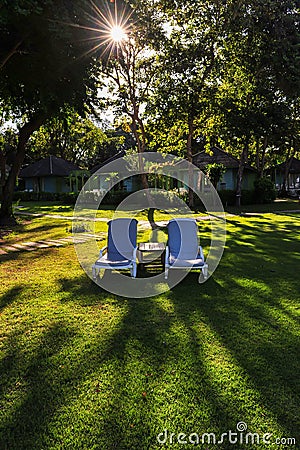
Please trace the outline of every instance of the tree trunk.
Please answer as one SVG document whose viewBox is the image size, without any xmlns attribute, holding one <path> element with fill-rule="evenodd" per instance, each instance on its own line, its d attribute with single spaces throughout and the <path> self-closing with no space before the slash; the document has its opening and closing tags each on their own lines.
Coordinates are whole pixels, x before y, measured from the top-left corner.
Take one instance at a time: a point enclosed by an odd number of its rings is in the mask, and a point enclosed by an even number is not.
<svg viewBox="0 0 300 450">
<path fill-rule="evenodd" d="M 25 157 L 26 145 L 31 135 L 35 131 L 40 127 L 43 122 L 43 117 L 40 115 L 36 115 L 27 123 L 20 129 L 19 133 L 17 149 L 15 157 L 10 171 L 8 177 L 5 182 L 2 188 L 2 197 L 0 213 L 0 224 L 5 225 L 15 225 L 16 221 L 13 214 L 13 207 L 12 209 L 14 191 L 16 184 L 17 178 Z"/>
<path fill-rule="evenodd" d="M 239 207 L 241 206 L 241 201 L 242 185 L 244 169 L 245 165 L 247 161 L 249 148 L 249 136 L 247 136 L 245 140 L 245 142 L 241 156 L 239 164 L 238 172 L 237 177 L 236 201 L 236 206 Z"/>
<path fill-rule="evenodd" d="M 289 188 L 288 177 L 289 179 L 289 174 L 292 162 L 292 159 L 295 153 L 295 148 L 293 140 L 291 140 L 290 146 L 290 150 L 285 165 L 283 182 L 281 190 L 281 194 L 286 196 Z"/>
<path fill-rule="evenodd" d="M 259 137 L 257 137 L 256 142 L 256 168 L 259 173 L 260 173 L 261 168 L 260 155 L 260 142 Z"/>
<path fill-rule="evenodd" d="M 5 183 L 6 175 L 6 161 L 7 159 L 4 153 L 0 150 L 0 188 L 2 193 L 2 189 Z"/>
<path fill-rule="evenodd" d="M 193 160 L 192 155 L 192 141 L 194 129 L 194 124 L 193 117 L 190 117 L 188 121 L 188 127 L 187 148 L 187 156 L 188 162 L 192 164 Z M 188 199 L 189 207 L 192 208 L 194 207 L 194 193 L 190 186 L 194 186 L 194 181 L 193 176 L 194 178 L 193 170 L 191 166 L 189 166 L 188 175 L 188 182 L 189 186 L 188 193 Z"/>
<path fill-rule="evenodd" d="M 259 138 L 257 138 L 256 145 L 256 167 L 258 171 L 260 179 L 261 177 L 262 179 L 264 172 L 266 151 L 268 143 L 268 136 L 265 136 L 263 142 L 262 150 L 262 154 L 260 156 L 260 145 Z"/>
<path fill-rule="evenodd" d="M 263 144 L 262 153 L 261 163 L 260 168 L 260 177 L 263 177 L 264 173 L 265 165 L 265 161 L 266 151 L 268 144 L 268 136 L 265 136 Z"/>
<path fill-rule="evenodd" d="M 285 196 L 288 192 L 289 188 L 289 174 L 292 162 L 292 157 L 290 157 L 286 162 L 284 172 L 284 176 L 282 190 L 282 192 Z"/>
<path fill-rule="evenodd" d="M 132 118 L 132 123 L 133 131 L 137 144 L 138 148 L 138 152 L 141 157 L 139 159 L 139 168 L 143 189 L 145 189 L 148 202 L 150 206 L 148 210 L 148 220 L 152 230 L 158 229 L 159 227 L 154 220 L 155 202 L 149 191 L 149 186 L 147 174 L 143 173 L 144 167 L 142 158 L 142 154 L 144 153 L 146 146 L 146 136 L 144 126 L 142 120 L 138 117 L 137 107 L 135 113 Z M 142 139 L 139 137 L 137 129 L 137 123 L 139 124 L 141 129 L 142 135 Z"/>
</svg>

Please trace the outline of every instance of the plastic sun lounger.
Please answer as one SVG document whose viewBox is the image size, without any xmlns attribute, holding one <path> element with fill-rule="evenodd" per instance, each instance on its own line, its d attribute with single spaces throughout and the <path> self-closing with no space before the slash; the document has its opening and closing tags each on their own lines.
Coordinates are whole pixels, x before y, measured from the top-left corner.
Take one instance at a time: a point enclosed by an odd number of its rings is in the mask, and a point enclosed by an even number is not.
<svg viewBox="0 0 300 450">
<path fill-rule="evenodd" d="M 165 279 L 168 279 L 169 270 L 174 269 L 198 269 L 203 275 L 204 279 L 207 279 L 208 273 L 208 266 L 205 261 L 202 248 L 198 243 L 197 230 L 197 225 L 195 219 L 180 218 L 170 220 L 168 224 L 168 242 L 166 247 L 165 266 Z"/>
<path fill-rule="evenodd" d="M 137 247 L 136 243 L 137 239 L 137 220 L 128 218 L 118 218 L 108 222 L 108 229 L 107 246 L 103 247 L 100 251 L 99 257 L 92 267 L 93 275 L 94 280 L 98 276 L 101 269 L 118 270 L 130 269 L 131 275 L 135 279 L 137 271 L 136 259 Z"/>
</svg>

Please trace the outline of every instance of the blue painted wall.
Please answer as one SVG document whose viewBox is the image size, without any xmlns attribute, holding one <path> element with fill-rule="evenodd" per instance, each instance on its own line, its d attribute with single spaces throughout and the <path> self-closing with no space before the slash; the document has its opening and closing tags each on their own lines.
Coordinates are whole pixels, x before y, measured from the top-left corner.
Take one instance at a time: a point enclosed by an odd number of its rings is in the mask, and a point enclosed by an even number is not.
<svg viewBox="0 0 300 450">
<path fill-rule="evenodd" d="M 37 192 L 39 191 L 52 193 L 63 193 L 70 192 L 69 182 L 63 177 L 57 177 L 51 176 L 53 177 L 41 177 L 38 184 L 38 178 L 25 178 L 25 189 L 31 191 L 31 190 Z"/>
</svg>

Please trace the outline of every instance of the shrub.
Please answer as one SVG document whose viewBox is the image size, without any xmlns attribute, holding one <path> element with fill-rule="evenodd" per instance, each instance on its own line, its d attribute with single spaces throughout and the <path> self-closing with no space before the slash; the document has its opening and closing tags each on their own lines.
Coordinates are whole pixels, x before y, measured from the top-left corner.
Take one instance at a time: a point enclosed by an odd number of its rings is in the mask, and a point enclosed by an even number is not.
<svg viewBox="0 0 300 450">
<path fill-rule="evenodd" d="M 211 163 L 213 164 L 209 164 L 204 168 L 204 172 L 209 178 L 214 187 L 216 188 L 218 183 L 221 179 L 223 175 L 226 171 L 226 167 L 221 163 Z"/>
<path fill-rule="evenodd" d="M 37 201 L 61 201 L 66 204 L 76 204 L 77 194 L 75 193 L 60 193 L 40 192 L 18 191 L 14 192 L 14 200 L 23 202 L 30 201 L 36 202 Z"/>
<path fill-rule="evenodd" d="M 263 178 L 256 179 L 254 183 L 255 189 L 255 201 L 258 203 L 270 203 L 274 201 L 276 197 L 276 192 L 275 187 L 273 183 L 270 178 L 266 177 L 261 177 Z"/>
<path fill-rule="evenodd" d="M 242 190 L 241 203 L 243 205 L 247 205 L 254 204 L 255 202 L 255 191 L 253 190 Z"/>
<path fill-rule="evenodd" d="M 236 201 L 236 192 L 233 190 L 222 190 L 218 192 L 220 198 L 224 207 L 229 206 L 234 206 Z"/>
<path fill-rule="evenodd" d="M 131 192 L 129 192 L 120 190 L 118 191 L 109 191 L 104 197 L 101 203 L 105 205 L 117 205 L 122 202 L 125 198 L 131 194 Z"/>
<path fill-rule="evenodd" d="M 236 191 L 234 190 L 220 190 L 222 191 L 218 191 L 219 196 L 222 202 L 224 207 L 231 206 L 235 206 L 236 204 Z M 255 191 L 253 190 L 242 190 L 241 197 L 241 203 L 242 205 L 246 205 L 253 204 L 255 201 Z"/>
<path fill-rule="evenodd" d="M 70 193 L 61 193 L 60 195 L 60 199 L 64 204 L 69 205 L 75 205 L 78 195 L 79 194 L 72 192 L 68 192 Z"/>
<path fill-rule="evenodd" d="M 25 201 L 51 201 L 55 201 L 59 200 L 59 194 L 55 193 L 45 192 L 38 192 L 20 191 L 16 191 L 14 194 L 14 200 Z"/>
</svg>

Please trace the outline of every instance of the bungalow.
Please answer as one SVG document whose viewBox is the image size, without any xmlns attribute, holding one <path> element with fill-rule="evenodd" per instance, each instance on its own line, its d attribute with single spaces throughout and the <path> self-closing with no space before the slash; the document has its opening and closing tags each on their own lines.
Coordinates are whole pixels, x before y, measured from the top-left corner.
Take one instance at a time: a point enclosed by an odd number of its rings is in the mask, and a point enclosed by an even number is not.
<svg viewBox="0 0 300 450">
<path fill-rule="evenodd" d="M 78 191 L 83 183 L 83 178 L 87 174 L 76 165 L 71 162 L 55 156 L 51 155 L 24 168 L 20 172 L 19 177 L 25 181 L 25 190 L 29 191 L 38 192 L 61 193 L 76 191 Z"/>
<path fill-rule="evenodd" d="M 126 152 L 123 150 L 113 156 L 104 161 L 104 162 L 93 167 L 90 171 L 92 175 L 95 174 L 95 175 L 91 181 L 91 185 L 93 188 L 93 190 L 105 191 L 109 191 L 112 186 L 113 191 L 121 190 L 127 192 L 133 192 L 139 190 L 141 186 L 139 180 L 137 176 L 130 176 L 116 184 L 112 174 L 108 172 L 107 174 L 103 169 L 100 174 L 96 174 L 97 170 L 104 168 L 108 164 L 120 158 L 126 157 Z"/>
<path fill-rule="evenodd" d="M 285 162 L 278 165 L 274 167 L 271 171 L 272 178 L 278 191 L 287 191 L 293 194 L 295 190 L 300 190 L 300 160 L 294 157 L 291 157 Z"/>
<path fill-rule="evenodd" d="M 217 186 L 217 190 L 235 190 L 236 186 L 237 174 L 239 166 L 239 160 L 217 147 L 213 147 L 210 154 L 203 151 L 199 152 L 193 156 L 193 164 L 201 170 L 204 171 L 207 165 L 214 163 L 223 164 L 226 170 Z M 169 190 L 173 188 L 182 189 L 186 189 L 188 182 L 189 175 L 185 164 L 180 161 L 174 166 L 170 167 L 170 178 L 163 180 L 154 173 L 152 177 L 149 177 L 149 184 L 158 187 Z M 125 156 L 125 151 L 121 151 L 101 164 L 91 169 L 91 173 L 96 175 L 92 183 L 94 190 L 109 190 L 114 183 L 112 174 L 101 173 L 96 176 L 97 170 L 104 167 L 109 163 Z M 133 192 L 141 188 L 140 178 L 136 176 L 130 177 L 130 176 L 119 183 L 114 185 L 113 190 L 121 190 L 129 192 Z M 254 182 L 256 178 L 256 170 L 246 163 L 244 171 L 242 188 L 246 190 L 250 190 L 254 188 Z M 201 184 L 200 189 L 205 189 L 205 179 L 199 180 L 197 174 L 195 174 L 195 186 Z M 176 180 L 177 175 L 181 181 Z"/>
<path fill-rule="evenodd" d="M 236 190 L 237 180 L 237 176 L 239 165 L 239 160 L 217 147 L 212 147 L 210 153 L 203 151 L 193 154 L 193 164 L 204 173 L 207 166 L 214 163 L 221 164 L 226 168 L 225 172 L 217 185 L 217 190 Z M 249 164 L 246 164 L 244 170 L 243 176 L 242 189 L 246 190 L 250 190 L 254 189 L 254 182 L 257 175 L 256 170 L 252 168 Z M 173 174 L 173 177 L 180 173 L 181 182 L 175 182 L 175 187 L 179 188 L 186 187 L 189 176 L 187 170 L 182 162 L 176 163 L 176 171 L 172 170 Z M 194 183 L 201 190 L 205 190 L 206 182 L 206 178 L 199 176 L 198 172 L 194 174 Z"/>
<path fill-rule="evenodd" d="M 212 147 L 210 153 L 203 151 L 193 155 L 193 164 L 199 168 L 200 170 L 205 171 L 207 165 L 215 163 L 223 165 L 226 169 L 226 170 L 218 184 L 217 187 L 218 190 L 236 190 L 238 167 L 239 169 L 239 160 L 226 152 L 217 147 Z M 244 169 L 243 178 L 242 189 L 249 190 L 254 189 L 254 182 L 257 175 L 256 170 L 252 168 L 249 164 L 246 164 Z"/>
</svg>

